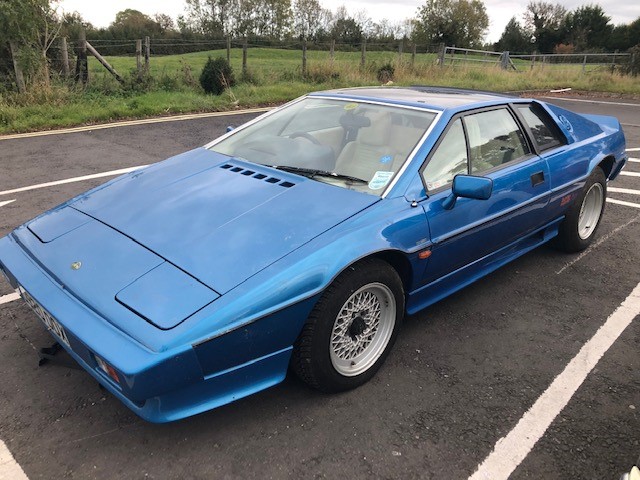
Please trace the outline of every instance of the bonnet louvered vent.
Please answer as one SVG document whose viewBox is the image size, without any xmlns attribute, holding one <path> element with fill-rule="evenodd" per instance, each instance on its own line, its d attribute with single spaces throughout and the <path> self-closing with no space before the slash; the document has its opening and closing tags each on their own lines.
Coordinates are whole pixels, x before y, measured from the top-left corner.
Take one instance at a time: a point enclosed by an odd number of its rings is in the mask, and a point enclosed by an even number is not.
<svg viewBox="0 0 640 480">
<path fill-rule="evenodd" d="M 283 181 L 282 179 L 270 176 L 237 166 L 230 164 L 225 164 L 219 167 L 226 170 L 231 172 L 236 173 L 272 184 L 276 184 L 280 186 L 285 188 L 289 188 L 295 186 L 295 183 L 288 181 Z"/>
</svg>

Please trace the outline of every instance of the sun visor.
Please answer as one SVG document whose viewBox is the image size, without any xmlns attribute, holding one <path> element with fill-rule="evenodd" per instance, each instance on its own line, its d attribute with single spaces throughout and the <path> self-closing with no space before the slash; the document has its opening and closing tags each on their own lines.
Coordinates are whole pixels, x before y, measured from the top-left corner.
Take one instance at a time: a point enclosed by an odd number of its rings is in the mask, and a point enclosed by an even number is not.
<svg viewBox="0 0 640 480">
<path fill-rule="evenodd" d="M 160 329 L 167 330 L 175 327 L 187 318 L 218 298 L 219 294 L 167 262 L 164 262 L 119 292 L 116 296 L 116 300 Z"/>
</svg>

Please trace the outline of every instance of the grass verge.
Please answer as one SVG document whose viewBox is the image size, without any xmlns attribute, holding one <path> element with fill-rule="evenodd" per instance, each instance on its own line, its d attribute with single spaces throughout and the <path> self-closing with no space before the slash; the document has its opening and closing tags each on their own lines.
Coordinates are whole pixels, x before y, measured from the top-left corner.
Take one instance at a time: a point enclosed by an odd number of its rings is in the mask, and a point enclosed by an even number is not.
<svg viewBox="0 0 640 480">
<path fill-rule="evenodd" d="M 225 55 L 223 50 L 152 58 L 149 76 L 139 82 L 134 71 L 135 59 L 131 57 L 109 57 L 109 61 L 126 79 L 124 87 L 117 83 L 93 58 L 90 62 L 90 85 L 84 90 L 58 83 L 48 88 L 34 88 L 24 96 L 11 93 L 0 94 L 0 133 L 13 133 L 154 116 L 196 112 L 229 110 L 248 107 L 278 104 L 314 90 L 378 84 L 377 72 L 385 63 L 395 66 L 394 85 L 424 84 L 506 92 L 563 88 L 594 92 L 607 92 L 624 95 L 640 95 L 640 82 L 632 77 L 623 76 L 603 68 L 583 72 L 580 65 L 561 66 L 541 65 L 519 71 L 504 71 L 493 65 L 478 66 L 459 64 L 443 67 L 436 66 L 434 55 L 418 55 L 413 63 L 409 53 L 401 58 L 390 52 L 369 52 L 365 69 L 360 68 L 360 53 L 337 52 L 333 62 L 327 52 L 308 51 L 308 71 L 304 79 L 301 70 L 301 53 L 296 51 L 265 49 L 251 49 L 249 53 L 248 70 L 242 74 L 241 50 L 233 50 L 231 61 L 239 81 L 237 86 L 217 97 L 204 94 L 198 85 L 197 78 L 208 56 Z"/>
</svg>

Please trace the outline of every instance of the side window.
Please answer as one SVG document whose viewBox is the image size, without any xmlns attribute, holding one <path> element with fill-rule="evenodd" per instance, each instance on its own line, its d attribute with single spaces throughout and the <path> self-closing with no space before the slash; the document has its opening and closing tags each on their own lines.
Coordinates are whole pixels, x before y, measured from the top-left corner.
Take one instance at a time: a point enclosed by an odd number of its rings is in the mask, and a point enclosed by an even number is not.
<svg viewBox="0 0 640 480">
<path fill-rule="evenodd" d="M 540 150 L 543 150 L 567 143 L 559 131 L 552 119 L 539 107 L 533 104 L 528 105 L 518 105 L 517 110 L 530 129 L 534 140 Z"/>
<path fill-rule="evenodd" d="M 480 174 L 485 171 L 504 164 L 530 153 L 530 151 L 523 134 L 511 113 L 505 108 L 494 110 L 467 115 L 464 120 L 468 135 L 471 167 L 471 174 Z"/>
<path fill-rule="evenodd" d="M 432 191 L 446 185 L 451 183 L 455 175 L 460 174 L 467 174 L 468 168 L 466 142 L 461 120 L 457 119 L 451 126 L 445 136 L 436 149 L 422 173 L 424 182 L 428 191 Z"/>
</svg>

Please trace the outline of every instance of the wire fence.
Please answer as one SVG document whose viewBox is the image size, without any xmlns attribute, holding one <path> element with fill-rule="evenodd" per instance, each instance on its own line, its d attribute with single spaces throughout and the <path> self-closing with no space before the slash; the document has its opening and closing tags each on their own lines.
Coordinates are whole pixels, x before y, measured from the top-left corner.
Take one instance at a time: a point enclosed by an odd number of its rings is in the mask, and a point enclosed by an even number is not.
<svg viewBox="0 0 640 480">
<path fill-rule="evenodd" d="M 583 73 L 605 69 L 612 72 L 625 70 L 634 60 L 632 54 L 616 52 L 612 53 L 544 54 L 513 54 L 507 51 L 501 52 L 478 50 L 446 46 L 440 51 L 439 64 L 443 66 L 457 67 L 462 66 L 485 66 L 489 65 L 498 66 L 505 70 L 522 71 L 528 69 L 541 68 L 581 68 Z"/>
</svg>

